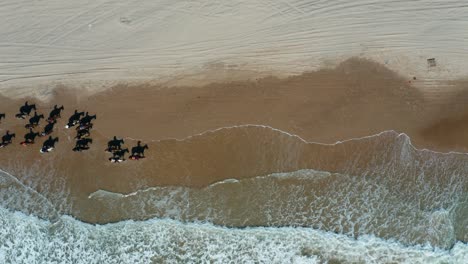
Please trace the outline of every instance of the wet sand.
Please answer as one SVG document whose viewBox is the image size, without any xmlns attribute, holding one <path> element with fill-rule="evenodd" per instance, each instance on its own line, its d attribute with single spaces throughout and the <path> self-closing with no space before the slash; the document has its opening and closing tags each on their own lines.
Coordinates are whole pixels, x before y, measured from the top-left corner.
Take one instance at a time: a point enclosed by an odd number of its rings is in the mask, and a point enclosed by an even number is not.
<svg viewBox="0 0 468 264">
<path fill-rule="evenodd" d="M 2 120 L 1 129 L 12 129 L 17 135 L 14 144 L 0 150 L 0 167 L 18 177 L 21 181 L 42 193 L 61 193 L 73 207 L 63 210 L 89 222 L 104 222 L 114 218 L 99 219 L 94 213 L 97 209 L 87 199 L 87 195 L 101 189 L 115 192 L 126 193 L 153 186 L 182 185 L 199 188 L 229 178 L 243 178 L 308 168 L 344 173 L 354 148 L 369 149 L 369 157 L 361 158 L 362 166 L 375 155 L 375 146 L 362 142 L 357 145 L 351 143 L 335 146 L 307 144 L 300 139 L 281 132 L 295 134 L 308 141 L 330 143 L 345 139 L 367 136 L 389 130 L 407 133 L 417 147 L 444 151 L 451 150 L 468 150 L 468 138 L 464 132 L 467 109 L 463 104 L 463 89 L 457 94 L 445 95 L 446 101 L 431 101 L 410 83 L 379 64 L 352 58 L 335 69 L 308 73 L 284 79 L 267 78 L 246 82 L 217 83 L 201 87 L 184 87 L 172 88 L 145 86 L 129 87 L 122 85 L 105 92 L 90 96 L 73 94 L 69 89 L 57 89 L 54 101 L 46 103 L 36 101 L 39 112 L 47 115 L 53 104 L 65 104 L 65 110 L 54 134 L 60 138 L 56 150 L 48 154 L 38 154 L 44 139 L 39 139 L 36 145 L 25 148 L 18 145 L 26 131 L 24 121 L 11 118 L 23 102 L 1 98 L 2 112 L 7 112 L 7 120 Z M 80 153 L 72 152 L 75 131 L 63 129 L 65 122 L 75 108 L 97 114 L 91 150 Z M 126 138 L 126 147 L 130 148 L 136 143 L 128 138 L 139 139 L 150 144 L 146 160 L 113 164 L 108 161 L 109 154 L 104 152 L 106 142 L 114 135 Z M 223 127 L 241 126 L 246 124 L 263 125 L 268 127 L 248 126 L 205 133 L 201 136 L 187 137 Z M 389 141 L 396 140 L 394 134 Z"/>
<path fill-rule="evenodd" d="M 389 130 L 407 133 L 418 147 L 444 151 L 468 151 L 468 136 L 464 133 L 468 111 L 466 104 L 468 97 L 468 81 L 449 83 L 459 89 L 440 89 L 437 95 L 432 94 L 430 99 L 422 90 L 414 87 L 421 81 L 404 79 L 381 65 L 370 61 L 359 59 L 351 59 L 332 70 L 322 70 L 282 79 L 272 77 L 259 79 L 255 81 L 216 83 L 201 87 L 182 87 L 170 88 L 155 86 L 133 86 L 119 85 L 107 91 L 90 96 L 76 93 L 69 89 L 59 87 L 55 92 L 54 99 L 47 103 L 38 102 L 40 112 L 48 113 L 54 103 L 66 105 L 64 116 L 68 117 L 74 108 L 98 114 L 97 128 L 102 135 L 108 137 L 114 136 L 136 138 L 147 141 L 174 138 L 180 139 L 210 130 L 238 125 L 251 124 L 270 126 L 299 136 L 309 141 L 331 143 L 345 139 L 365 136 Z M 11 117 L 25 100 L 11 100 L 0 98 L 3 111 Z M 9 118 L 0 128 L 6 129 L 8 124 L 17 124 Z"/>
<path fill-rule="evenodd" d="M 391 129 L 402 131 L 413 130 L 415 121 L 422 126 L 424 103 L 423 95 L 417 90 L 409 85 L 406 80 L 399 78 L 392 72 L 378 64 L 362 60 L 350 60 L 333 70 L 323 70 L 284 79 L 266 78 L 251 82 L 240 82 L 218 83 L 199 88 L 187 87 L 174 88 L 142 87 L 116 87 L 110 91 L 93 96 L 82 103 L 83 107 L 99 113 L 100 131 L 106 136 L 118 135 L 144 139 L 183 138 L 209 130 L 225 127 L 247 124 L 257 124 L 270 126 L 302 137 L 306 140 L 331 143 L 344 139 L 364 136 Z"/>
</svg>

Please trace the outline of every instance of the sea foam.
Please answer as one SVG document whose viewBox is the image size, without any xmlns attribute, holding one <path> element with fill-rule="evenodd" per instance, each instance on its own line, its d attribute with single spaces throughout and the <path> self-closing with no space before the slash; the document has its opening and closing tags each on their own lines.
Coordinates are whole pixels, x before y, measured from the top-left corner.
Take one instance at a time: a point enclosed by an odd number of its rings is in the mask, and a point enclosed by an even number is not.
<svg viewBox="0 0 468 264">
<path fill-rule="evenodd" d="M 336 262 L 349 263 L 353 262 L 372 263 L 394 262 L 403 263 L 461 263 L 468 258 L 468 245 L 459 242 L 449 251 L 423 246 L 407 247 L 397 242 L 384 240 L 371 236 L 363 236 L 356 240 L 347 236 L 306 228 L 266 228 L 262 227 L 240 229 L 219 227 L 209 224 L 190 223 L 186 224 L 177 221 L 165 219 L 153 219 L 139 222 L 129 221 L 103 225 L 92 225 L 81 222 L 69 216 L 62 216 L 59 222 L 54 223 L 0 207 L 0 263 L 7 263 L 141 263 L 317 263 Z"/>
</svg>

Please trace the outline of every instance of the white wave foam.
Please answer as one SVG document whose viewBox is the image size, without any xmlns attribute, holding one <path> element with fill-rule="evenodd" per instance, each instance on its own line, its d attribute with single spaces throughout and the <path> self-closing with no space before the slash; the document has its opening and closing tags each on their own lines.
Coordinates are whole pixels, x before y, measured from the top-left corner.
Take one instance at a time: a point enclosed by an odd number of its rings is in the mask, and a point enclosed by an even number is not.
<svg viewBox="0 0 468 264">
<path fill-rule="evenodd" d="M 331 172 L 312 170 L 314 169 L 304 169 L 291 172 L 274 173 L 264 176 L 258 176 L 254 178 L 257 179 L 280 178 L 299 179 L 304 180 L 319 179 L 331 176 Z M 100 189 L 88 195 L 88 199 L 98 199 L 107 197 L 120 198 L 125 198 L 153 191 L 156 191 L 168 188 L 176 188 L 191 189 L 184 187 L 172 186 L 170 187 L 151 187 L 126 194 L 118 193 Z M 202 189 L 208 189 L 216 187 L 220 185 L 232 184 L 239 183 L 246 180 L 230 179 L 226 179 L 224 180 L 218 181 L 211 184 Z"/>
<path fill-rule="evenodd" d="M 237 179 L 227 179 L 213 183 L 208 186 L 211 186 L 212 187 L 217 185 L 232 184 L 238 183 L 240 181 Z"/>
<path fill-rule="evenodd" d="M 4 206 L 8 208 L 34 214 L 43 218 L 55 221 L 60 217 L 54 206 L 46 197 L 32 188 L 19 181 L 16 177 L 0 169 L 0 205 Z"/>
<path fill-rule="evenodd" d="M 423 244 L 427 243 L 444 248 L 450 248 L 456 241 L 457 237 L 462 238 L 466 232 L 461 229 L 464 223 L 460 218 L 466 209 L 461 206 L 464 202 L 461 179 L 457 174 L 450 175 L 455 179 L 446 184 L 440 181 L 436 187 L 429 185 L 430 179 L 421 178 L 418 171 L 412 173 L 396 171 L 391 176 L 383 173 L 372 176 L 368 175 L 355 176 L 310 170 L 300 170 L 294 172 L 273 174 L 235 181 L 224 181 L 215 183 L 203 189 L 195 189 L 184 187 L 154 187 L 124 195 L 100 190 L 91 194 L 89 198 L 96 202 L 102 203 L 103 208 L 123 207 L 120 213 L 124 219 L 146 219 L 150 216 L 165 217 L 187 221 L 209 221 L 213 223 L 230 226 L 309 226 L 352 236 L 374 234 L 387 239 L 391 238 L 410 244 Z M 414 177 L 419 177 L 415 183 L 407 184 L 417 179 Z M 452 207 L 459 207 L 457 212 Z M 454 217 L 459 219 L 450 220 Z"/>
<path fill-rule="evenodd" d="M 267 225 L 278 226 L 297 225 L 312 226 L 350 235 L 382 234 L 386 238 L 391 238 L 410 243 L 429 243 L 446 248 L 451 247 L 455 241 L 454 231 L 457 227 L 457 222 L 451 220 L 452 215 L 450 208 L 460 203 L 459 195 L 465 183 L 460 184 L 463 179 L 464 167 L 446 157 L 435 157 L 420 161 L 412 165 L 415 171 L 397 169 L 399 163 L 415 158 L 411 152 L 409 138 L 403 134 L 397 134 L 397 140 L 383 141 L 386 145 L 379 145 L 387 157 L 376 157 L 368 165 L 360 175 L 339 175 L 325 189 L 328 193 L 316 195 L 318 191 L 313 189 L 314 182 L 299 182 L 310 180 L 320 180 L 332 177 L 330 173 L 320 173 L 310 170 L 304 170 L 292 173 L 280 173 L 248 180 L 221 182 L 206 188 L 219 193 L 198 193 L 188 188 L 169 187 L 169 188 L 158 187 L 128 194 L 117 194 L 101 191 L 91 194 L 89 198 L 115 203 L 119 199 L 136 198 L 128 209 L 130 215 L 125 218 L 156 216 L 192 221 L 205 220 L 228 225 Z M 236 211 L 230 206 L 237 204 L 249 204 L 254 201 L 264 207 L 253 207 L 248 210 Z M 281 189 L 273 178 L 281 179 L 285 178 L 300 181 Z M 433 170 L 442 172 L 431 176 L 425 173 Z M 231 193 L 226 192 L 226 185 L 234 186 Z M 381 132 L 390 134 L 392 140 L 395 136 L 396 132 Z M 408 180 L 415 181 L 409 185 L 403 183 Z M 224 219 L 239 221 L 233 224 Z M 143 194 L 147 195 L 141 201 L 139 197 Z M 376 136 L 364 137 L 370 140 Z M 255 217 L 263 217 L 259 222 Z M 311 221 L 319 226 L 310 225 Z M 254 182 L 260 179 L 267 181 Z"/>
<path fill-rule="evenodd" d="M 346 236 L 304 228 L 254 228 L 238 229 L 217 227 L 209 224 L 199 224 L 195 223 L 185 224 L 172 220 L 156 219 L 140 222 L 126 221 L 113 224 L 99 225 L 86 224 L 66 216 L 61 217 L 60 225 L 51 226 L 50 222 L 16 212 L 11 212 L 0 206 L 0 262 L 5 263 L 74 263 L 78 264 L 105 263 L 231 263 L 321 263 L 329 261 L 341 261 L 345 263 L 387 263 L 391 262 L 406 263 L 463 263 L 468 257 L 468 245 L 459 242 L 449 251 L 435 249 L 425 246 L 406 247 L 396 242 L 387 241 L 370 236 L 363 236 L 356 240 Z"/>
<path fill-rule="evenodd" d="M 335 146 L 350 142 L 361 141 L 359 140 L 375 139 L 386 135 L 395 137 L 403 146 L 407 151 L 412 150 L 421 152 L 425 152 L 433 154 L 448 155 L 461 155 L 468 156 L 468 152 L 464 152 L 452 151 L 444 152 L 423 148 L 418 148 L 412 144 L 411 139 L 406 133 L 393 130 L 386 130 L 375 134 L 358 137 L 351 138 L 340 140 L 333 143 L 326 143 L 314 141 L 309 141 L 296 134 L 291 133 L 283 130 L 266 125 L 258 124 L 243 124 L 239 125 L 227 126 L 208 130 L 182 138 L 167 138 L 154 140 L 149 140 L 149 142 L 159 142 L 167 140 L 187 141 L 197 137 L 204 136 L 218 132 L 226 130 L 242 129 L 249 128 L 257 128 L 270 129 L 270 130 L 295 139 L 307 144 L 321 145 L 324 146 Z M 128 137 L 123 138 L 136 141 L 143 139 Z"/>
</svg>

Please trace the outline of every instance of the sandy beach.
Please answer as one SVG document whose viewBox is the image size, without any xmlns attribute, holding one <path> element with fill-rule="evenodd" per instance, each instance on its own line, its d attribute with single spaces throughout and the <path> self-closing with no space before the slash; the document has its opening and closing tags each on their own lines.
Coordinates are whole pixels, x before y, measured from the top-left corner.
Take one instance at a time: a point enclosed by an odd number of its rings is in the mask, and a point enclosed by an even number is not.
<svg viewBox="0 0 468 264">
<path fill-rule="evenodd" d="M 237 1 L 173 0 L 90 0 L 74 1 L 52 0 L 3 0 L 0 5 L 0 137 L 8 131 L 17 134 L 10 145 L 0 147 L 0 263 L 404 263 L 465 263 L 468 256 L 468 85 L 467 73 L 468 7 L 466 1 L 338 0 Z M 54 105 L 65 106 L 51 136 L 59 139 L 50 153 L 39 152 L 47 137 L 38 137 L 33 145 L 23 146 L 27 120 L 14 118 L 26 100 L 47 118 Z M 98 116 L 91 131 L 89 149 L 75 153 L 76 129 L 64 127 L 75 110 Z M 147 146 L 144 159 L 131 160 L 128 152 L 121 163 L 111 162 L 106 143 L 115 136 L 124 140 L 123 148 L 130 150 L 140 141 Z M 48 123 L 43 119 L 33 131 L 42 132 Z"/>
<path fill-rule="evenodd" d="M 398 133 L 406 133 L 416 147 L 440 151 L 457 150 L 465 152 L 468 148 L 468 138 L 463 131 L 466 107 L 460 103 L 464 98 L 459 94 L 440 94 L 446 101 L 429 101 L 411 82 L 377 63 L 360 59 L 350 59 L 332 70 L 321 70 L 283 79 L 272 77 L 249 81 L 216 83 L 201 87 L 187 87 L 117 86 L 108 91 L 92 95 L 73 94 L 73 90 L 57 89 L 53 101 L 46 103 L 35 100 L 39 113 L 48 114 L 52 104 L 64 105 L 65 109 L 53 135 L 60 139 L 55 150 L 47 154 L 38 153 L 44 139 L 39 139 L 35 145 L 24 147 L 18 144 L 27 131 L 24 127 L 25 121 L 12 118 L 24 100 L 1 99 L 8 118 L 1 123 L 2 130 L 9 129 L 17 134 L 14 144 L 0 150 L 3 157 L 0 166 L 13 175 L 22 175 L 25 180 L 34 174 L 32 185 L 42 193 L 65 193 L 75 206 L 70 213 L 90 222 L 106 222 L 110 219 L 99 219 L 87 196 L 100 189 L 120 193 L 128 193 L 155 186 L 183 186 L 200 188 L 227 179 L 238 179 L 311 168 L 344 173 L 349 170 L 345 165 L 352 157 L 353 149 L 369 149 L 368 159 L 361 157 L 362 167 L 375 155 L 375 147 L 366 141 L 333 145 L 338 141 L 369 136 L 394 129 L 380 140 L 398 141 Z M 90 150 L 79 153 L 73 152 L 75 130 L 64 128 L 66 120 L 75 109 L 97 115 L 92 133 L 93 142 Z M 104 152 L 107 143 L 114 135 L 125 140 L 125 147 L 132 148 L 138 139 L 150 145 L 145 160 L 113 164 L 108 161 L 110 155 Z M 329 143 L 324 145 L 306 142 Z"/>
<path fill-rule="evenodd" d="M 354 58 L 346 61 L 332 70 L 320 70 L 286 78 L 267 77 L 249 81 L 237 81 L 213 83 L 202 87 L 192 87 L 188 86 L 172 87 L 145 85 L 138 86 L 118 85 L 100 93 L 89 95 L 85 92 L 59 87 L 52 93 L 53 99 L 44 103 L 34 98 L 28 99 L 38 104 L 40 113 L 48 113 L 53 104 L 65 105 L 64 117 L 68 117 L 73 110 L 87 111 L 91 114 L 97 114 L 97 132 L 108 138 L 115 136 L 150 141 L 173 138 L 180 139 L 219 128 L 250 124 L 269 126 L 301 137 L 308 141 L 330 143 L 346 139 L 366 136 L 388 130 L 393 130 L 408 134 L 417 147 L 443 151 L 465 151 L 468 146 L 468 139 L 463 132 L 467 111 L 464 102 L 468 96 L 466 91 L 467 81 L 453 81 L 441 84 L 437 93 L 428 94 L 416 88 L 419 81 L 402 77 L 382 65 L 368 60 Z M 14 100 L 2 98 L 2 110 L 11 118 L 25 99 Z M 10 118 L 3 122 L 2 130 L 8 126 L 21 123 Z"/>
</svg>

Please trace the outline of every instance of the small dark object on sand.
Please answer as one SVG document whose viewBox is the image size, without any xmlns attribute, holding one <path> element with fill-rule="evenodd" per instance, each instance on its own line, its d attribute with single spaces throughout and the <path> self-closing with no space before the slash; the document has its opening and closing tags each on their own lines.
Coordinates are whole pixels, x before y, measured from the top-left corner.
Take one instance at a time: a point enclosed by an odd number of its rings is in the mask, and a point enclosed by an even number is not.
<svg viewBox="0 0 468 264">
<path fill-rule="evenodd" d="M 427 59 L 427 61 L 429 67 L 434 67 L 436 66 L 436 62 L 435 58 L 431 58 Z"/>
</svg>

